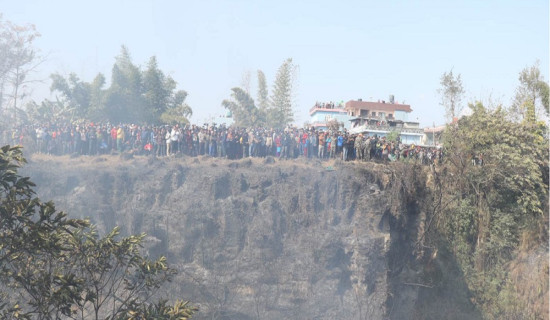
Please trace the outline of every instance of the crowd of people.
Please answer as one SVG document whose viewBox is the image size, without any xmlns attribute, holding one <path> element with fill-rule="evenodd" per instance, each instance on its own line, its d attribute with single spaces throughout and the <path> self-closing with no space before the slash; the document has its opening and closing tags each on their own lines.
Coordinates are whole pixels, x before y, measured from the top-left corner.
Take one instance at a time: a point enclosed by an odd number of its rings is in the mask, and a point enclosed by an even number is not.
<svg viewBox="0 0 550 320">
<path fill-rule="evenodd" d="M 414 160 L 426 164 L 434 164 L 442 161 L 443 153 L 440 148 L 424 147 L 404 144 L 399 141 L 391 141 L 377 135 L 351 134 L 345 130 L 317 130 L 313 128 L 303 128 L 289 127 L 285 129 L 251 128 L 241 128 L 210 125 L 162 125 L 158 126 L 129 124 L 104 124 L 91 122 L 78 124 L 56 123 L 24 126 L 10 130 L 3 130 L 1 137 L 3 143 L 18 144 L 25 146 L 29 151 L 57 155 L 97 155 L 126 152 L 161 157 L 180 154 L 190 156 L 204 155 L 232 159 L 269 156 L 285 159 L 299 158 L 338 159 L 345 161 L 383 161 Z"/>
<path fill-rule="evenodd" d="M 314 108 L 329 109 L 343 109 L 344 107 L 343 102 L 335 103 L 331 101 L 329 102 L 316 102 L 314 106 Z"/>
</svg>

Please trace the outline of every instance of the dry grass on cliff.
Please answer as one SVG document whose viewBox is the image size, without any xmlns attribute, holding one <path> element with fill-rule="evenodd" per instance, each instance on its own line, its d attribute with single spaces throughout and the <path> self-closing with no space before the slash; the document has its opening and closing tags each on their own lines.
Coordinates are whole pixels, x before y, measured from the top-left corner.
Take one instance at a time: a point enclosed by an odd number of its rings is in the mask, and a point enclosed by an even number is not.
<svg viewBox="0 0 550 320">
<path fill-rule="evenodd" d="M 284 160 L 272 157 L 262 158 L 248 158 L 235 160 L 231 160 L 223 158 L 214 158 L 207 156 L 191 157 L 185 156 L 157 157 L 146 156 L 126 154 L 121 155 L 117 154 L 113 154 L 93 156 L 71 156 L 69 155 L 57 156 L 36 153 L 26 157 L 29 162 L 55 163 L 57 165 L 65 165 L 73 167 L 80 167 L 85 168 L 103 166 L 114 168 L 121 166 L 151 164 L 156 162 L 171 163 L 177 163 L 188 166 L 224 166 L 233 163 L 239 166 L 263 166 L 267 167 L 272 166 L 284 167 L 315 168 L 327 170 L 333 170 L 343 165 L 356 166 L 374 164 L 369 162 L 363 163 L 352 161 L 343 163 L 340 159 L 333 159 L 321 161 L 318 159 L 307 159 L 301 158 Z"/>
</svg>

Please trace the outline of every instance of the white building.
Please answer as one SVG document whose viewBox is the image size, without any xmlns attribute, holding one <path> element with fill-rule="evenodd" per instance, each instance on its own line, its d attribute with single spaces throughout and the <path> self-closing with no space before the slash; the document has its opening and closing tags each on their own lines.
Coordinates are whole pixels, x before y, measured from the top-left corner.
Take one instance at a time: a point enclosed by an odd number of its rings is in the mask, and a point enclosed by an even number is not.
<svg viewBox="0 0 550 320">
<path fill-rule="evenodd" d="M 424 136 L 424 130 L 420 128 L 419 123 L 417 122 L 408 121 L 409 115 L 412 111 L 410 105 L 395 103 L 392 96 L 390 96 L 390 101 L 386 103 L 386 101 L 371 102 L 359 100 L 350 100 L 345 105 L 345 109 L 350 117 L 351 126 L 350 133 L 362 133 L 370 135 L 385 136 L 389 133 L 394 131 L 398 132 L 402 142 L 408 144 L 421 144 Z"/>
<path fill-rule="evenodd" d="M 342 103 L 338 104 L 332 103 L 317 103 L 309 110 L 310 118 L 310 125 L 318 130 L 327 130 L 329 122 L 335 121 L 342 125 L 344 128 L 349 129 L 351 124 L 349 123 L 350 118 Z"/>
</svg>

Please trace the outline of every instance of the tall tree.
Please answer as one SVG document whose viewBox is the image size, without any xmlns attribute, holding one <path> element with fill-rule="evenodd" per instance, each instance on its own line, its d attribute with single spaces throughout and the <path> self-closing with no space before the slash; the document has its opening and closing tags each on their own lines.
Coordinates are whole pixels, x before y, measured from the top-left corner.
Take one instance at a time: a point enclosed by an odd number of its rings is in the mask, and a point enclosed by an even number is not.
<svg viewBox="0 0 550 320">
<path fill-rule="evenodd" d="M 184 90 L 175 91 L 177 84 L 175 80 L 165 74 L 159 69 L 156 57 L 151 57 L 147 65 L 147 69 L 143 72 L 132 62 L 128 49 L 123 46 L 120 54 L 116 59 L 113 69 L 111 86 L 108 90 L 105 98 L 106 112 L 110 120 L 115 122 L 128 121 L 155 123 L 163 122 L 168 123 L 175 121 L 184 123 L 188 122 L 188 117 L 192 115 L 192 109 L 185 102 L 187 94 Z"/>
<path fill-rule="evenodd" d="M 254 101 L 246 91 L 238 87 L 234 87 L 236 88 L 232 88 L 231 99 L 227 99 L 222 101 L 222 106 L 231 111 L 236 126 L 243 127 L 248 127 L 262 125 L 259 121 L 259 110 L 255 105 Z"/>
<path fill-rule="evenodd" d="M 122 46 L 120 54 L 115 59 L 115 64 L 112 71 L 111 85 L 107 93 L 106 100 L 106 110 L 110 120 L 117 122 L 135 121 L 140 122 L 149 121 L 146 108 L 147 104 L 143 96 L 143 89 L 142 74 L 138 67 L 133 64 L 129 51 L 125 46 Z"/>
<path fill-rule="evenodd" d="M 512 105 L 513 112 L 524 118 L 526 120 L 536 121 L 536 116 L 548 116 L 549 112 L 549 85 L 544 79 L 540 72 L 539 65 L 540 64 L 537 60 L 533 66 L 524 68 L 519 74 L 519 78 L 520 84 L 516 91 L 516 92 Z"/>
<path fill-rule="evenodd" d="M 157 122 L 161 114 L 167 110 L 170 97 L 173 91 L 176 87 L 176 82 L 170 77 L 165 76 L 163 72 L 158 67 L 157 59 L 153 56 L 149 61 L 143 76 L 144 95 L 150 115 L 148 116 L 153 122 Z"/>
<path fill-rule="evenodd" d="M 268 124 L 273 127 L 281 128 L 289 124 L 294 120 L 293 103 L 294 87 L 297 67 L 293 63 L 292 58 L 287 58 L 279 68 L 276 77 L 273 87 L 271 98 L 271 106 L 268 112 L 267 119 L 268 117 Z"/>
<path fill-rule="evenodd" d="M 14 121 L 17 121 L 17 114 L 20 100 L 24 99 L 28 92 L 25 89 L 25 85 L 35 81 L 30 76 L 43 61 L 33 46 L 34 41 L 40 36 L 34 25 L 26 25 L 22 26 L 16 25 L 9 21 L 2 20 L 2 16 L 0 14 L 0 111 L 3 111 L 3 103 L 5 99 L 13 109 L 13 113 Z"/>
<path fill-rule="evenodd" d="M 92 82 L 89 86 L 90 90 L 90 105 L 88 109 L 88 116 L 90 120 L 98 121 L 106 119 L 105 108 L 105 92 L 104 88 L 106 81 L 104 74 L 98 73 Z"/>
<path fill-rule="evenodd" d="M 241 88 L 248 94 L 250 94 L 251 78 L 251 74 L 250 70 L 248 70 L 244 72 L 241 79 Z"/>
<path fill-rule="evenodd" d="M 52 82 L 50 89 L 51 92 L 58 91 L 62 93 L 62 102 L 67 104 L 67 107 L 74 110 L 74 116 L 81 118 L 88 117 L 89 109 L 91 101 L 91 88 L 90 84 L 80 80 L 75 73 L 71 73 L 67 80 L 57 73 L 50 75 Z"/>
<path fill-rule="evenodd" d="M 177 84 L 175 80 L 165 74 L 159 69 L 156 57 L 151 57 L 143 73 L 132 61 L 127 47 L 122 47 L 121 53 L 116 58 L 112 71 L 111 85 L 108 89 L 104 89 L 106 81 L 102 73 L 98 74 L 91 83 L 83 82 L 72 72 L 67 79 L 56 73 L 51 76 L 52 82 L 51 91 L 61 92 L 61 101 L 67 105 L 65 109 L 73 110 L 76 117 L 97 121 L 108 119 L 113 122 L 134 122 L 157 123 L 161 122 L 170 123 L 176 121 L 182 123 L 188 122 L 188 117 L 192 115 L 192 109 L 184 102 L 188 94 L 183 90 L 175 91 Z"/>
<path fill-rule="evenodd" d="M 460 73 L 456 76 L 454 75 L 452 70 L 448 71 L 450 72 L 446 72 L 441 76 L 440 81 L 441 88 L 437 90 L 441 96 L 441 100 L 440 105 L 445 106 L 446 117 L 450 123 L 459 115 L 462 109 L 462 102 L 464 91 Z"/>
<path fill-rule="evenodd" d="M 269 101 L 267 84 L 265 75 L 262 70 L 258 70 L 257 72 L 258 82 L 258 88 L 257 97 L 256 101 L 258 102 L 257 105 L 260 112 L 265 116 L 269 107 Z"/>
<path fill-rule="evenodd" d="M 168 99 L 168 103 L 165 111 L 161 114 L 160 119 L 161 122 L 169 124 L 185 124 L 189 123 L 189 118 L 193 113 L 191 108 L 185 101 L 187 96 L 187 92 L 183 90 L 179 90 Z"/>
</svg>

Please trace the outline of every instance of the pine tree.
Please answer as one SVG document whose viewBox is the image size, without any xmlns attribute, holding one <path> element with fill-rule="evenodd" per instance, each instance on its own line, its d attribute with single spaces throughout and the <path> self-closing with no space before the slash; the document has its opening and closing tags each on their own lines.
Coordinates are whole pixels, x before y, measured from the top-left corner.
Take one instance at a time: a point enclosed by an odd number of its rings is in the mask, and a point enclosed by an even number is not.
<svg viewBox="0 0 550 320">
<path fill-rule="evenodd" d="M 269 101 L 267 85 L 265 74 L 259 69 L 257 74 L 258 78 L 258 85 L 257 100 L 258 113 L 260 120 L 262 124 L 266 124 L 267 113 L 269 106 Z"/>
<path fill-rule="evenodd" d="M 268 111 L 267 119 L 270 126 L 278 128 L 284 127 L 294 121 L 293 102 L 293 93 L 296 68 L 292 61 L 292 58 L 289 58 L 279 67 L 273 87 L 271 99 L 271 106 Z"/>
<path fill-rule="evenodd" d="M 261 111 L 265 112 L 268 109 L 269 105 L 268 92 L 266 78 L 264 73 L 260 70 L 258 70 L 258 91 L 257 95 L 258 107 Z"/>
</svg>

